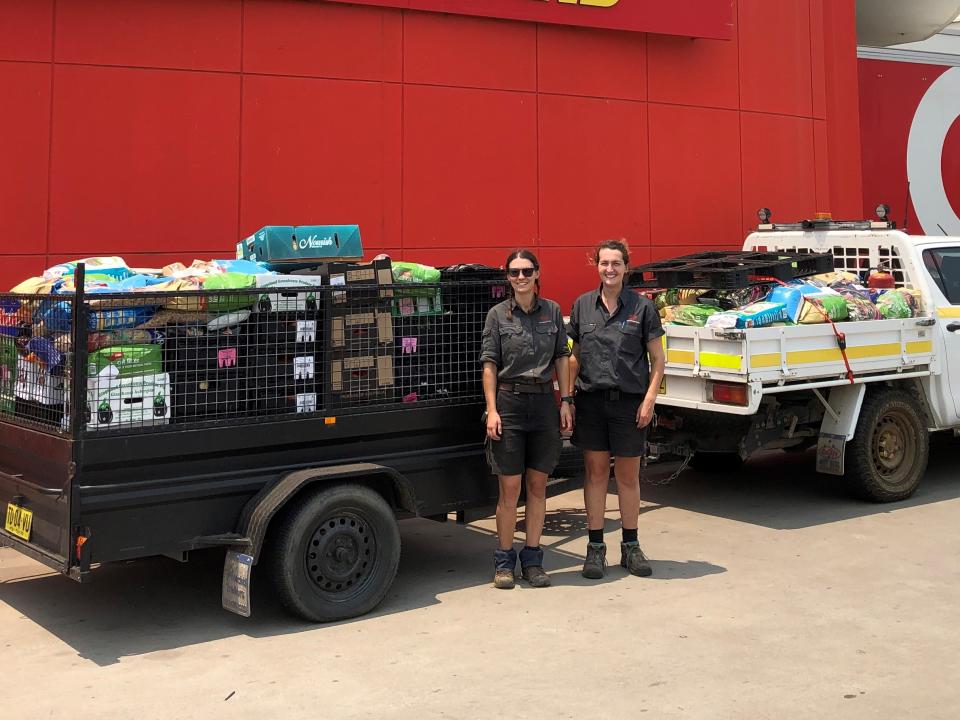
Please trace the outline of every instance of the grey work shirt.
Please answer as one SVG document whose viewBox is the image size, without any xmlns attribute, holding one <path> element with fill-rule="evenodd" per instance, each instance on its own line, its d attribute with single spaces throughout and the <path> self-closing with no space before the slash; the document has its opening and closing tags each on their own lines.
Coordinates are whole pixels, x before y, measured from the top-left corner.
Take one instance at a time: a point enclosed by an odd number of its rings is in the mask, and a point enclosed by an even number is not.
<svg viewBox="0 0 960 720">
<path fill-rule="evenodd" d="M 528 315 L 512 297 L 489 309 L 483 332 L 480 364 L 491 362 L 498 366 L 498 380 L 509 382 L 544 383 L 552 381 L 555 359 L 571 354 L 559 304 L 539 297 Z"/>
<path fill-rule="evenodd" d="M 611 315 L 602 301 L 600 288 L 582 295 L 574 302 L 569 325 L 569 335 L 579 346 L 579 372 L 576 384 L 577 390 L 586 392 L 617 389 L 625 393 L 642 395 L 647 392 L 649 381 L 649 366 L 647 343 L 664 335 L 659 315 L 653 303 L 647 298 L 626 287 L 620 293 L 616 310 Z"/>
</svg>

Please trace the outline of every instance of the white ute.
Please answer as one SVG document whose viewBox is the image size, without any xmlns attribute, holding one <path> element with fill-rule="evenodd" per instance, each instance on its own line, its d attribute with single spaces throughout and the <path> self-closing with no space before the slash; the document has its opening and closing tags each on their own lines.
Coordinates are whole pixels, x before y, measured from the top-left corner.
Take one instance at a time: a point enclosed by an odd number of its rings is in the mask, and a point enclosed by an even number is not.
<svg viewBox="0 0 960 720">
<path fill-rule="evenodd" d="M 701 327 L 665 326 L 666 376 L 658 401 L 658 425 L 651 437 L 650 457 L 682 454 L 698 468 L 731 468 L 758 450 L 779 448 L 791 452 L 817 447 L 817 472 L 846 476 L 859 496 L 883 503 L 910 497 L 925 474 L 929 452 L 929 433 L 960 428 L 960 237 L 909 236 L 884 222 L 810 221 L 793 225 L 764 225 L 746 239 L 743 250 L 833 253 L 836 269 L 860 273 L 877 267 L 890 270 L 898 287 L 914 288 L 923 295 L 920 317 L 792 326 L 726 331 Z M 837 333 L 845 336 L 845 351 Z"/>
</svg>

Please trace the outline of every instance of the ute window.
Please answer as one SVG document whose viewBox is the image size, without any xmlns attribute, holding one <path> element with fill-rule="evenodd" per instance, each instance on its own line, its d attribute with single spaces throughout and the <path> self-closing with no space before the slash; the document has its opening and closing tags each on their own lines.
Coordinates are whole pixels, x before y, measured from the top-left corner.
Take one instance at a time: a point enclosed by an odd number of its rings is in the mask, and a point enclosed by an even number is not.
<svg viewBox="0 0 960 720">
<path fill-rule="evenodd" d="M 931 276 L 950 303 L 954 305 L 960 304 L 960 248 L 940 248 L 933 250 L 928 250 L 923 253 L 924 264 Z"/>
</svg>

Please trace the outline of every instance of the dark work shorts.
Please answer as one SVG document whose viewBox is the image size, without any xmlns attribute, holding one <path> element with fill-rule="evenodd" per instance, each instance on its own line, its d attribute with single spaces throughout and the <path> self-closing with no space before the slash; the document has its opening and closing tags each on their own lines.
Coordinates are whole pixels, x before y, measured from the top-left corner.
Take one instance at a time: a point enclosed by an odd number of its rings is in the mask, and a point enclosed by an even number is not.
<svg viewBox="0 0 960 720">
<path fill-rule="evenodd" d="M 576 396 L 576 410 L 574 431 L 571 439 L 572 443 L 582 450 L 607 451 L 614 457 L 641 457 L 645 454 L 646 444 L 646 429 L 637 429 L 636 416 L 643 399 L 640 395 L 622 397 L 617 400 L 607 400 L 602 392 L 579 392 Z"/>
<path fill-rule="evenodd" d="M 502 428 L 501 439 L 496 441 L 487 439 L 487 459 L 493 473 L 499 475 L 522 475 L 527 468 L 550 474 L 558 464 L 561 447 L 559 412 L 553 393 L 514 393 L 500 389 L 497 394 L 497 410 L 500 415 Z"/>
</svg>

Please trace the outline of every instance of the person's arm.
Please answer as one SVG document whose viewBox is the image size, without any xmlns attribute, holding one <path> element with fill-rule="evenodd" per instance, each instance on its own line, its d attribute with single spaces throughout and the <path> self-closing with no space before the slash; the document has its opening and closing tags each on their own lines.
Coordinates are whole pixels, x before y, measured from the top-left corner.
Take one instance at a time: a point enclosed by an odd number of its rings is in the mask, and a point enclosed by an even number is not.
<svg viewBox="0 0 960 720">
<path fill-rule="evenodd" d="M 499 328 L 499 323 L 494 309 L 491 309 L 487 316 L 483 332 L 480 362 L 482 366 L 482 382 L 486 408 L 486 428 L 487 436 L 494 440 L 500 440 L 501 428 L 500 418 L 496 408 L 496 399 L 498 379 L 498 371 L 501 361 L 501 350 Z"/>
<path fill-rule="evenodd" d="M 484 362 L 482 375 L 483 389 L 486 405 L 486 428 L 487 436 L 493 440 L 499 440 L 502 432 L 501 420 L 496 407 L 496 399 L 498 379 L 497 374 L 497 366 L 492 362 Z"/>
<path fill-rule="evenodd" d="M 643 402 L 638 410 L 637 419 L 637 426 L 642 429 L 648 426 L 653 418 L 655 405 L 664 375 L 665 369 L 665 356 L 660 336 L 647 342 L 647 351 L 650 363 L 650 375 L 649 384 Z"/>
<path fill-rule="evenodd" d="M 555 361 L 555 365 L 556 373 L 561 400 L 560 412 L 561 426 L 561 430 L 565 432 L 569 432 L 573 430 L 574 418 L 574 406 L 567 398 L 571 397 L 570 370 L 569 368 L 570 360 L 569 356 L 560 356 Z"/>
<path fill-rule="evenodd" d="M 643 309 L 644 339 L 650 366 L 649 383 L 644 399 L 637 413 L 637 428 L 644 428 L 648 426 L 654 417 L 655 405 L 664 375 L 665 369 L 665 356 L 662 338 L 665 333 L 658 313 L 650 300 L 645 300 Z"/>
</svg>

